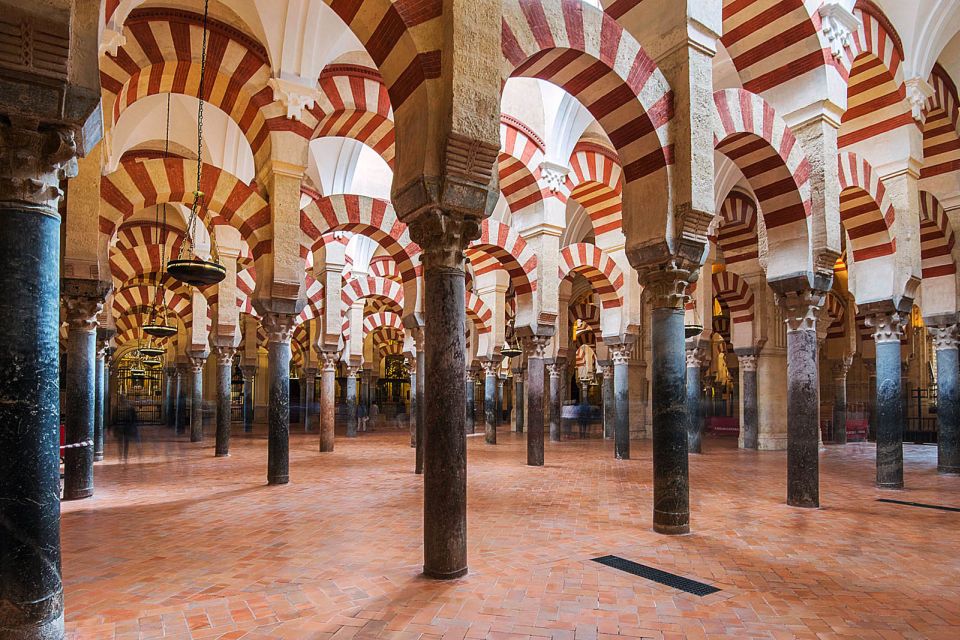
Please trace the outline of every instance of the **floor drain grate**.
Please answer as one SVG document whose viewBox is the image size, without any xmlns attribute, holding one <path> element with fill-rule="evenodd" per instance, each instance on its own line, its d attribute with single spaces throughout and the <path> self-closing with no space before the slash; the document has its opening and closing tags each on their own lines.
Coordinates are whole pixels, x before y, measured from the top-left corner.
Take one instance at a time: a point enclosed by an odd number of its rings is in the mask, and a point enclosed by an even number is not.
<svg viewBox="0 0 960 640">
<path fill-rule="evenodd" d="M 878 502 L 894 504 L 940 510 L 952 512 L 960 512 L 960 508 L 928 504 L 890 499 L 882 499 L 877 499 Z"/>
<path fill-rule="evenodd" d="M 721 590 L 716 587 L 651 567 L 630 561 L 617 556 L 609 555 L 591 559 L 595 562 L 674 588 L 699 596 L 705 596 Z"/>
</svg>

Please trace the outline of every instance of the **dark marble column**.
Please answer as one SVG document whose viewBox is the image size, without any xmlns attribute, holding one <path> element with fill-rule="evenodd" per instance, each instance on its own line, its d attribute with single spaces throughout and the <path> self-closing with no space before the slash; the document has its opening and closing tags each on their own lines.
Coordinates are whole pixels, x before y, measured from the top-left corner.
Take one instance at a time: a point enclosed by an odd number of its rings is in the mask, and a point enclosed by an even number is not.
<svg viewBox="0 0 960 640">
<path fill-rule="evenodd" d="M 473 370 L 467 369 L 465 373 L 465 433 L 470 434 L 474 433 L 475 425 L 475 393 L 476 375 Z"/>
<path fill-rule="evenodd" d="M 688 453 L 702 454 L 703 422 L 701 371 L 707 356 L 706 350 L 698 346 L 693 348 L 687 348 L 685 352 L 686 366 L 686 399 L 687 421 Z"/>
<path fill-rule="evenodd" d="M 242 365 L 241 369 L 243 374 L 243 426 L 245 434 L 253 432 L 254 412 L 254 383 L 257 367 L 250 365 Z"/>
<path fill-rule="evenodd" d="M 497 444 L 497 416 L 496 405 L 497 373 L 498 363 L 494 361 L 486 361 L 482 364 L 484 372 L 484 399 L 485 421 L 485 440 L 486 444 Z"/>
<path fill-rule="evenodd" d="M 228 457 L 230 444 L 232 411 L 231 402 L 231 387 L 234 355 L 237 350 L 233 347 L 222 347 L 216 347 L 217 378 L 216 427 L 216 442 L 215 457 Z"/>
<path fill-rule="evenodd" d="M 876 363 L 875 359 L 864 359 L 863 363 L 867 373 L 868 382 L 867 387 L 868 431 L 868 440 L 875 441 L 876 437 L 877 417 L 876 388 Z"/>
<path fill-rule="evenodd" d="M 417 360 L 415 355 L 408 355 L 407 358 L 408 367 L 410 371 L 410 399 L 409 414 L 410 446 L 414 449 L 417 445 L 417 437 L 418 429 L 417 424 L 419 400 L 418 398 L 417 383 L 418 376 L 417 367 Z"/>
<path fill-rule="evenodd" d="M 779 304 L 787 329 L 787 505 L 809 508 L 819 508 L 819 392 L 818 343 L 816 327 L 817 317 L 824 301 L 825 291 L 807 288 L 789 291 L 783 288 L 779 293 Z"/>
<path fill-rule="evenodd" d="M 62 295 L 69 327 L 66 366 L 65 413 L 66 443 L 68 447 L 64 452 L 63 500 L 83 499 L 92 496 L 94 491 L 94 448 L 96 345 L 97 316 L 101 311 L 110 286 L 88 280 L 64 279 L 62 283 Z"/>
<path fill-rule="evenodd" d="M 426 437 L 425 432 L 425 417 L 426 405 L 424 401 L 426 376 L 425 371 L 425 359 L 426 355 L 423 342 L 425 329 L 421 327 L 415 334 L 417 347 L 417 367 L 420 374 L 417 380 L 417 393 L 419 401 L 416 408 L 417 412 L 417 419 L 416 423 L 417 435 L 415 465 L 415 474 L 423 474 L 425 461 L 424 442 Z"/>
<path fill-rule="evenodd" d="M 546 366 L 549 377 L 549 440 L 552 442 L 560 442 L 562 434 L 561 429 L 562 424 L 561 413 L 561 393 L 562 377 L 565 372 L 565 367 L 562 361 L 555 361 Z"/>
<path fill-rule="evenodd" d="M 758 402 L 757 391 L 758 387 L 757 378 L 757 355 L 750 350 L 749 352 L 738 350 L 737 354 L 739 366 L 741 373 L 741 394 L 742 398 L 741 435 L 742 448 L 756 450 L 758 446 Z"/>
<path fill-rule="evenodd" d="M 848 356 L 834 363 L 831 370 L 833 375 L 834 390 L 833 423 L 833 443 L 838 444 L 847 444 L 847 386 L 846 382 L 847 374 L 852 363 L 852 356 Z"/>
<path fill-rule="evenodd" d="M 862 306 L 867 326 L 873 328 L 876 347 L 876 394 L 877 416 L 876 454 L 876 483 L 879 488 L 894 489 L 903 489 L 903 418 L 901 380 L 901 339 L 903 317 L 891 305 Z"/>
<path fill-rule="evenodd" d="M 0 422 L 0 530 L 0 638 L 15 640 L 41 640 L 64 637 L 63 598 L 60 569 L 59 434 L 59 367 L 60 219 L 58 213 L 59 187 L 74 151 L 71 137 L 63 130 L 51 128 L 43 132 L 24 130 L 0 121 L 0 261 Z"/>
<path fill-rule="evenodd" d="M 524 381 L 525 369 L 522 367 L 518 367 L 513 370 L 514 376 L 514 396 L 513 403 L 515 421 L 514 419 L 515 428 L 517 433 L 523 433 L 525 427 L 524 422 L 525 418 L 524 411 Z"/>
<path fill-rule="evenodd" d="M 550 340 L 550 337 L 533 335 L 526 339 L 528 388 L 527 453 L 527 464 L 531 466 L 544 466 L 544 436 L 545 418 L 544 414 L 545 400 L 544 396 L 545 386 L 545 363 L 544 359 L 546 348 Z"/>
<path fill-rule="evenodd" d="M 262 323 L 268 337 L 269 398 L 268 415 L 268 461 L 267 480 L 269 485 L 280 485 L 289 483 L 289 438 L 290 416 L 290 379 L 289 374 L 291 354 L 291 339 L 296 317 L 294 314 L 270 312 L 264 314 Z"/>
<path fill-rule="evenodd" d="M 479 237 L 479 222 L 433 209 L 420 214 L 409 224 L 411 238 L 423 249 L 424 314 L 427 331 L 424 342 L 423 393 L 424 502 L 424 574 L 430 578 L 451 579 L 467 574 L 466 505 L 466 437 L 464 431 L 464 385 L 458 383 L 465 369 L 465 283 L 463 250 L 471 238 Z"/>
<path fill-rule="evenodd" d="M 314 401 L 316 393 L 316 385 L 317 369 L 313 367 L 305 369 L 304 375 L 305 397 L 303 408 L 303 425 L 305 434 L 311 431 L 311 422 L 316 412 L 316 409 Z"/>
<path fill-rule="evenodd" d="M 496 410 L 496 422 L 497 426 L 503 423 L 503 416 L 506 408 L 505 397 L 505 379 L 498 376 L 497 383 Z"/>
<path fill-rule="evenodd" d="M 932 335 L 937 359 L 937 386 L 938 464 L 938 473 L 949 475 L 960 475 L 960 385 L 958 385 L 958 340 L 957 325 L 930 326 L 929 330 Z"/>
<path fill-rule="evenodd" d="M 206 362 L 207 352 L 193 353 L 189 357 L 191 372 L 190 433 L 190 442 L 202 442 L 204 433 L 203 418 L 203 368 Z"/>
<path fill-rule="evenodd" d="M 603 411 L 603 430 L 605 439 L 612 439 L 614 436 L 615 414 L 614 387 L 614 379 L 612 361 L 606 361 L 601 364 L 602 368 L 602 379 L 601 384 Z"/>
<path fill-rule="evenodd" d="M 346 386 L 346 436 L 349 438 L 354 438 L 358 436 L 357 387 L 357 380 L 356 376 L 360 366 L 348 366 L 345 382 Z"/>
<path fill-rule="evenodd" d="M 185 433 L 189 418 L 188 407 L 189 409 L 189 396 L 190 390 L 189 379 L 191 371 L 187 364 L 178 364 L 177 387 L 177 411 L 176 434 L 181 435 Z"/>
<path fill-rule="evenodd" d="M 320 452 L 334 452 L 335 440 L 335 424 L 336 376 L 337 352 L 320 351 L 319 355 L 322 362 L 321 373 L 320 437 Z"/>
<path fill-rule="evenodd" d="M 632 349 L 632 344 L 626 343 L 610 345 L 610 353 L 613 365 L 614 442 L 615 459 L 628 460 L 630 456 L 629 407 L 629 373 L 628 364 Z"/>
<path fill-rule="evenodd" d="M 107 345 L 98 342 L 96 355 L 94 421 L 94 462 L 102 461 L 104 457 L 104 418 L 105 396 L 105 366 Z"/>
<path fill-rule="evenodd" d="M 176 424 L 176 376 L 177 374 L 175 366 L 167 366 L 164 368 L 165 378 L 165 397 L 164 401 L 165 407 L 165 422 L 168 428 L 175 428 Z"/>
</svg>

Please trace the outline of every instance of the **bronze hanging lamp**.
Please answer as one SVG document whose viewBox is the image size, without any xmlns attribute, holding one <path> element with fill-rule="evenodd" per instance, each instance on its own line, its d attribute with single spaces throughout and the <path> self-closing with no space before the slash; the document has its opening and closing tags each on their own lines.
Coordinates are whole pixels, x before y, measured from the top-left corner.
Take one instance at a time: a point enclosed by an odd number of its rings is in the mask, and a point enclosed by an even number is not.
<svg viewBox="0 0 960 640">
<path fill-rule="evenodd" d="M 167 264 L 167 273 L 178 281 L 194 286 L 206 286 L 218 283 L 226 277 L 226 268 L 219 262 L 214 234 L 211 229 L 209 234 L 211 249 L 210 259 L 206 260 L 197 255 L 195 250 L 196 234 L 200 209 L 203 205 L 204 194 L 201 190 L 202 166 L 202 137 L 204 102 L 204 82 L 207 45 L 207 25 L 209 0 L 205 0 L 203 23 L 203 33 L 201 53 L 201 69 L 198 92 L 197 163 L 196 188 L 193 193 L 194 198 L 184 240 L 181 244 L 178 257 Z M 185 252 L 184 248 L 189 244 L 189 249 Z"/>
<path fill-rule="evenodd" d="M 694 305 L 693 316 L 691 323 L 685 323 L 684 327 L 685 339 L 689 339 L 702 334 L 704 328 L 700 319 L 700 315 L 697 307 Z"/>
</svg>

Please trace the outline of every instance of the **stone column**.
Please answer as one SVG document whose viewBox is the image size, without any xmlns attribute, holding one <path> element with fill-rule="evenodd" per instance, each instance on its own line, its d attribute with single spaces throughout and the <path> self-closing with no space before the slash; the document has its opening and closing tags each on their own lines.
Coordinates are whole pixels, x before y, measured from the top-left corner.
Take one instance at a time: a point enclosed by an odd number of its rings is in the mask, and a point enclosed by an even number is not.
<svg viewBox="0 0 960 640">
<path fill-rule="evenodd" d="M 320 351 L 319 355 L 322 363 L 321 372 L 320 436 L 320 442 L 319 446 L 320 452 L 334 452 L 335 440 L 335 424 L 336 364 L 339 356 L 336 352 Z"/>
<path fill-rule="evenodd" d="M 847 412 L 847 387 L 846 382 L 847 374 L 852 363 L 852 356 L 847 356 L 834 363 L 831 370 L 833 375 L 834 389 L 833 424 L 833 440 L 835 444 L 847 444 L 847 430 L 846 426 Z"/>
<path fill-rule="evenodd" d="M 485 437 L 486 444 L 497 444 L 497 439 L 496 390 L 497 384 L 497 373 L 498 363 L 491 360 L 482 363 L 485 376 L 484 381 Z"/>
<path fill-rule="evenodd" d="M 194 353 L 189 356 L 190 366 L 192 374 L 191 381 L 190 426 L 190 442 L 203 442 L 203 368 L 206 362 L 207 354 L 205 353 Z"/>
<path fill-rule="evenodd" d="M 94 487 L 93 465 L 94 449 L 96 342 L 97 316 L 102 309 L 109 286 L 101 285 L 95 281 L 72 279 L 63 279 L 62 294 L 69 329 L 67 350 L 65 403 L 66 419 L 66 444 L 79 446 L 67 448 L 64 453 L 63 500 L 73 500 L 86 498 L 93 495 Z"/>
<path fill-rule="evenodd" d="M 498 427 L 503 421 L 503 416 L 505 408 L 505 379 L 498 376 L 497 381 L 496 414 L 496 423 Z"/>
<path fill-rule="evenodd" d="M 417 360 L 415 356 L 407 356 L 408 365 L 410 372 L 410 398 L 409 415 L 410 445 L 413 449 L 417 446 L 418 420 L 418 407 L 419 403 L 417 387 L 417 381 L 418 377 L 417 368 Z"/>
<path fill-rule="evenodd" d="M 165 414 L 167 428 L 175 428 L 176 424 L 176 367 L 167 365 L 164 369 L 165 375 Z"/>
<path fill-rule="evenodd" d="M 41 130 L 0 122 L 0 267 L 0 372 L 0 464 L 4 479 L 0 484 L 0 637 L 12 640 L 38 640 L 64 637 L 63 598 L 60 567 L 59 432 L 59 369 L 60 217 L 58 213 L 61 181 L 75 174 L 76 143 L 70 129 L 47 127 Z"/>
<path fill-rule="evenodd" d="M 701 370 L 707 354 L 704 348 L 697 346 L 692 348 L 687 348 L 685 352 L 686 358 L 686 399 L 687 421 L 688 453 L 702 454 L 703 421 Z"/>
<path fill-rule="evenodd" d="M 758 449 L 758 411 L 757 388 L 757 355 L 753 353 L 737 353 L 741 376 L 741 387 L 742 407 L 740 441 L 740 447 L 746 449 Z"/>
<path fill-rule="evenodd" d="M 552 442 L 560 442 L 562 438 L 561 392 L 562 382 L 562 377 L 565 372 L 565 367 L 562 361 L 557 360 L 546 366 L 550 381 L 549 386 L 549 440 Z"/>
<path fill-rule="evenodd" d="M 628 460 L 630 456 L 629 394 L 629 360 L 632 349 L 632 345 L 628 343 L 610 344 L 610 353 L 613 364 L 613 388 L 614 446 L 615 458 L 621 460 Z"/>
<path fill-rule="evenodd" d="M 932 336 L 937 358 L 937 383 L 938 387 L 937 400 L 938 450 L 938 474 L 960 475 L 960 385 L 958 385 L 958 340 L 957 325 L 952 324 L 943 326 L 930 326 L 929 330 Z"/>
<path fill-rule="evenodd" d="M 296 317 L 294 314 L 269 312 L 264 315 L 262 322 L 268 338 L 269 393 L 268 418 L 268 463 L 267 480 L 269 485 L 280 485 L 289 483 L 289 462 L 290 380 L 289 375 L 291 352 L 291 339 Z"/>
<path fill-rule="evenodd" d="M 816 320 L 825 298 L 824 291 L 809 288 L 796 291 L 782 291 L 777 297 L 787 328 L 787 505 L 809 508 L 819 508 L 819 381 Z"/>
<path fill-rule="evenodd" d="M 877 422 L 876 383 L 876 363 L 875 359 L 864 359 L 863 363 L 867 373 L 868 382 L 867 386 L 868 430 L 868 440 L 875 441 L 876 437 Z"/>
<path fill-rule="evenodd" d="M 689 533 L 689 483 L 686 423 L 684 304 L 687 298 L 686 292 L 692 273 L 685 269 L 669 266 L 641 273 L 641 282 L 648 293 L 652 308 L 651 328 L 652 350 L 652 435 L 654 484 L 653 525 L 654 531 L 665 534 Z M 617 360 L 625 360 L 624 356 L 614 351 L 615 369 Z M 622 389 L 616 388 L 618 402 Z"/>
<path fill-rule="evenodd" d="M 527 462 L 528 466 L 544 466 L 544 409 L 545 405 L 544 400 L 545 364 L 544 359 L 546 347 L 550 337 L 533 335 L 526 339 L 528 388 Z"/>
<path fill-rule="evenodd" d="M 354 438 L 358 436 L 357 411 L 357 380 L 356 376 L 361 366 L 347 366 L 347 374 L 345 382 L 346 390 L 346 436 L 349 438 Z"/>
<path fill-rule="evenodd" d="M 525 369 L 522 367 L 518 367 L 513 370 L 514 376 L 514 398 L 513 402 L 514 410 L 514 420 L 515 428 L 517 433 L 523 433 L 525 427 L 524 422 L 525 418 L 524 413 L 524 377 Z"/>
<path fill-rule="evenodd" d="M 427 332 L 424 348 L 422 416 L 424 461 L 424 574 L 430 578 L 450 579 L 467 573 L 466 517 L 466 437 L 464 431 L 464 385 L 456 383 L 465 371 L 465 282 L 463 250 L 471 239 L 479 236 L 478 221 L 436 209 L 430 209 L 419 214 L 409 225 L 411 239 L 421 246 L 424 287 L 424 315 Z"/>
<path fill-rule="evenodd" d="M 876 347 L 876 394 L 877 416 L 876 449 L 876 483 L 879 488 L 894 489 L 903 489 L 903 415 L 901 389 L 901 353 L 902 317 L 898 312 L 889 308 L 864 309 L 867 326 L 873 328 Z"/>
<path fill-rule="evenodd" d="M 242 365 L 241 370 L 243 374 L 243 426 L 245 434 L 253 432 L 254 412 L 254 379 L 257 371 L 257 367 L 253 365 Z"/>
<path fill-rule="evenodd" d="M 475 418 L 475 392 L 476 376 L 474 370 L 467 368 L 465 374 L 465 433 L 470 434 L 474 433 L 475 425 L 474 416 Z"/>
<path fill-rule="evenodd" d="M 614 378 L 612 364 L 611 360 L 603 363 L 598 371 L 601 376 L 601 386 L 603 410 L 603 431 L 605 440 L 614 438 L 615 413 L 614 386 Z"/>
<path fill-rule="evenodd" d="M 217 376 L 217 386 L 216 390 L 217 398 L 216 446 L 215 457 L 224 457 L 229 455 L 229 451 L 231 431 L 231 391 L 233 360 L 236 348 L 221 346 L 216 348 Z"/>
<path fill-rule="evenodd" d="M 414 333 L 417 347 L 417 368 L 420 373 L 417 379 L 417 395 L 419 401 L 416 408 L 417 412 L 416 429 L 415 474 L 423 474 L 425 457 L 423 444 L 425 439 L 425 414 L 426 406 L 424 399 L 426 377 L 425 370 L 424 330 L 422 327 Z"/>
<path fill-rule="evenodd" d="M 105 396 L 105 368 L 107 345 L 99 342 L 96 354 L 95 387 L 94 424 L 94 462 L 102 461 L 104 457 L 104 418 Z"/>
<path fill-rule="evenodd" d="M 189 399 L 189 390 L 188 377 L 190 373 L 190 369 L 187 364 L 183 363 L 178 365 L 177 386 L 177 411 L 176 434 L 181 435 L 185 432 L 189 417 L 188 413 Z"/>
<path fill-rule="evenodd" d="M 305 398 L 303 409 L 303 425 L 305 434 L 310 432 L 310 420 L 314 413 L 314 399 L 316 392 L 316 382 L 317 368 L 307 368 L 304 372 Z"/>
</svg>

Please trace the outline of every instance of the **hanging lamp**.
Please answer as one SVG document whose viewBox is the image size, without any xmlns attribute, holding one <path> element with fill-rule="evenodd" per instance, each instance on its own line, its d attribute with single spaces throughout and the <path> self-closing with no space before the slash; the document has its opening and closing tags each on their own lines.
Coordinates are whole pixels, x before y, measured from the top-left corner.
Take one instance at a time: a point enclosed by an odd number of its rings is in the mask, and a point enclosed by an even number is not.
<svg viewBox="0 0 960 640">
<path fill-rule="evenodd" d="M 693 310 L 693 317 L 691 323 L 685 323 L 684 327 L 685 339 L 689 339 L 700 335 L 703 331 L 703 326 L 699 316 L 699 312 L 696 305 Z"/>
<path fill-rule="evenodd" d="M 193 193 L 194 198 L 184 240 L 181 244 L 177 259 L 170 261 L 167 266 L 167 273 L 177 280 L 186 284 L 199 287 L 218 283 L 226 277 L 226 268 L 219 262 L 214 234 L 210 232 L 211 255 L 210 260 L 206 260 L 197 255 L 195 250 L 196 234 L 200 208 L 202 207 L 205 194 L 200 189 L 202 182 L 202 137 L 204 102 L 204 82 L 207 45 L 207 25 L 209 0 L 204 1 L 203 32 L 201 54 L 201 66 L 198 93 L 199 103 L 197 129 L 197 164 L 196 187 Z M 185 252 L 184 247 L 189 244 L 189 249 Z"/>
<path fill-rule="evenodd" d="M 501 349 L 501 355 L 511 358 L 517 357 L 523 354 L 523 352 L 518 339 L 514 338 L 512 344 L 510 340 L 505 340 L 504 346 Z"/>
</svg>

